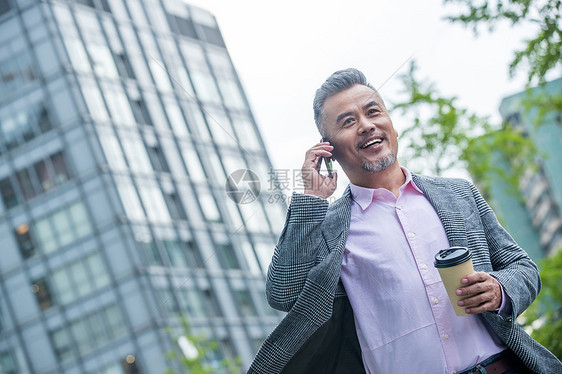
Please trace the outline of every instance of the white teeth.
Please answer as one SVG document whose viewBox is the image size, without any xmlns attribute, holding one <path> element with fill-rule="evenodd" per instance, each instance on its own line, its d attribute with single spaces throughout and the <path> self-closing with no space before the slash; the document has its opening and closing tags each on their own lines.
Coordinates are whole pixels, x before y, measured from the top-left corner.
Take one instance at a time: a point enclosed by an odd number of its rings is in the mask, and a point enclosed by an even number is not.
<svg viewBox="0 0 562 374">
<path fill-rule="evenodd" d="M 362 146 L 361 148 L 364 149 L 372 145 L 381 143 L 382 141 L 382 139 L 375 139 L 371 141 Z"/>
</svg>

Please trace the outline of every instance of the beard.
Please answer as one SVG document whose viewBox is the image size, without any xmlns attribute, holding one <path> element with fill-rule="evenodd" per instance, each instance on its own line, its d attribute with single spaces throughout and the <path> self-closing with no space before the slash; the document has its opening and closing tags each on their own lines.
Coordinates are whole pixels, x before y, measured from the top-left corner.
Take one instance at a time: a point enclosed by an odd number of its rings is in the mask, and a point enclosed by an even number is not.
<svg viewBox="0 0 562 374">
<path fill-rule="evenodd" d="M 369 162 L 366 161 L 362 163 L 362 168 L 366 171 L 371 173 L 375 173 L 380 172 L 386 169 L 396 161 L 396 155 L 393 151 L 390 154 L 382 158 L 375 161 Z"/>
</svg>

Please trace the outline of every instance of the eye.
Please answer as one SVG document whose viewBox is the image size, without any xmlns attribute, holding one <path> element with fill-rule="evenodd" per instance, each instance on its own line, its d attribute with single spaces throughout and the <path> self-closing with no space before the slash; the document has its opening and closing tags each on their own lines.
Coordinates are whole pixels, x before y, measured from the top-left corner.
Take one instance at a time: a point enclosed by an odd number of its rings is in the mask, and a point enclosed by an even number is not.
<svg viewBox="0 0 562 374">
<path fill-rule="evenodd" d="M 379 113 L 379 110 L 376 108 L 372 108 L 368 110 L 367 114 L 369 115 L 373 115 Z"/>
<path fill-rule="evenodd" d="M 351 125 L 354 121 L 354 118 L 352 117 L 348 117 L 348 118 L 344 120 L 342 124 L 343 126 L 347 126 Z"/>
</svg>

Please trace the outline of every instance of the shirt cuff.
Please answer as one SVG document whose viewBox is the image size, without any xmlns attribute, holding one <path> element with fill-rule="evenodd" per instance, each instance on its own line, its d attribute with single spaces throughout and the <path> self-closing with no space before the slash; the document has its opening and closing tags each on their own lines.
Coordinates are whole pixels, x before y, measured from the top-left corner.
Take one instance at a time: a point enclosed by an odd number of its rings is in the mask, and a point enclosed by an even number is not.
<svg viewBox="0 0 562 374">
<path fill-rule="evenodd" d="M 503 286 L 500 284 L 501 293 L 502 297 L 502 301 L 499 307 L 494 311 L 497 313 L 501 315 L 511 315 L 512 311 L 512 304 L 511 300 L 504 290 Z"/>
</svg>

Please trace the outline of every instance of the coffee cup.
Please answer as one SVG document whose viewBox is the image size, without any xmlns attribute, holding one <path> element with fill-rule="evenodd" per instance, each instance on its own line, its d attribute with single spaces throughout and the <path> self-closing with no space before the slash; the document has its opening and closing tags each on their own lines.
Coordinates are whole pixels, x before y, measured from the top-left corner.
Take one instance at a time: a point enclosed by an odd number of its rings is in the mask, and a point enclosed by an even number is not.
<svg viewBox="0 0 562 374">
<path fill-rule="evenodd" d="M 457 302 L 461 299 L 456 294 L 457 289 L 461 288 L 463 285 L 461 282 L 462 278 L 474 272 L 472 261 L 472 255 L 468 248 L 456 246 L 441 250 L 435 255 L 434 265 L 438 270 L 452 305 L 457 316 L 466 316 L 465 308 L 457 305 Z"/>
</svg>

